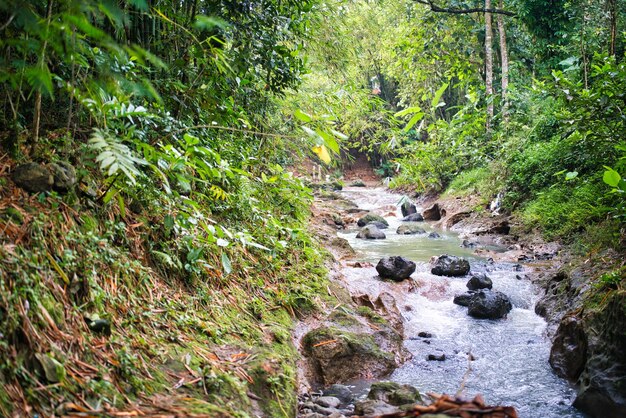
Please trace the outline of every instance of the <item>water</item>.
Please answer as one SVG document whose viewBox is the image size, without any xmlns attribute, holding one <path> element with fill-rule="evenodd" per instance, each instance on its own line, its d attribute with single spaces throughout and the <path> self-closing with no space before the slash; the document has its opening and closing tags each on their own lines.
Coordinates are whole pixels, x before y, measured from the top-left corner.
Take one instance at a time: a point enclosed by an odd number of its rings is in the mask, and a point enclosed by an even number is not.
<svg viewBox="0 0 626 418">
<path fill-rule="evenodd" d="M 556 377 L 548 363 L 550 342 L 545 334 L 546 322 L 534 313 L 534 306 L 538 298 L 538 291 L 529 280 L 519 279 L 524 273 L 519 265 L 493 264 L 474 255 L 471 250 L 459 247 L 461 239 L 455 234 L 439 230 L 440 239 L 429 239 L 426 234 L 402 236 L 396 234 L 395 229 L 401 224 L 399 215 L 393 207 L 400 198 L 381 189 L 364 189 L 348 188 L 343 194 L 363 208 L 383 214 L 390 224 L 386 240 L 361 240 L 355 238 L 357 229 L 342 231 L 338 235 L 348 240 L 357 253 L 356 259 L 376 264 L 382 256 L 401 255 L 417 262 L 417 270 L 412 276 L 416 283 L 413 287 L 408 281 L 399 284 L 380 281 L 374 268 L 343 268 L 352 293 L 367 293 L 373 296 L 383 291 L 393 293 L 405 320 L 406 346 L 414 357 L 390 375 L 390 380 L 415 386 L 423 393 L 429 392 L 455 394 L 461 389 L 464 396 L 472 397 L 480 393 L 488 403 L 514 406 L 522 418 L 586 417 L 571 406 L 576 392 L 565 380 Z M 475 320 L 467 315 L 467 308 L 452 304 L 454 294 L 466 291 L 466 278 L 444 278 L 430 274 L 429 259 L 445 253 L 465 257 L 470 260 L 473 272 L 485 271 L 493 281 L 495 290 L 501 291 L 509 296 L 514 307 L 505 320 Z M 446 354 L 446 361 L 427 361 L 428 354 Z M 417 337 L 420 332 L 432 333 L 432 338 Z M 435 230 L 425 222 L 419 224 L 429 232 Z"/>
</svg>

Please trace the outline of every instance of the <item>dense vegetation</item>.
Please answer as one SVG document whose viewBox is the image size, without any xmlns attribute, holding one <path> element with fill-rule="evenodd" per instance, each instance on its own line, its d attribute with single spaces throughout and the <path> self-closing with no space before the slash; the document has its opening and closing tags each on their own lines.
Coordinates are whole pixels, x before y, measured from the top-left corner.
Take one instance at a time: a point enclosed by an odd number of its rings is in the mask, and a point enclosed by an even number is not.
<svg viewBox="0 0 626 418">
<path fill-rule="evenodd" d="M 486 30 L 485 2 L 375 2 L 371 1 L 325 2 L 329 12 L 316 21 L 316 41 L 311 47 L 313 70 L 296 96 L 296 105 L 321 114 L 332 114 L 339 120 L 340 130 L 350 135 L 350 146 L 367 153 L 382 175 L 389 177 L 391 186 L 423 193 L 477 189 L 486 204 L 501 194 L 505 210 L 517 210 L 525 226 L 538 226 L 548 238 L 570 239 L 590 225 L 607 219 L 614 239 L 624 223 L 626 132 L 624 111 L 626 79 L 624 22 L 626 6 L 622 1 L 549 2 L 538 0 L 511 0 L 494 4 L 506 14 L 493 13 L 493 26 Z M 466 9 L 478 7 L 478 12 L 464 13 Z M 620 246 L 619 237 L 611 245 Z"/>
<path fill-rule="evenodd" d="M 180 1 L 10 0 L 0 3 L 0 141 L 0 386 L 0 416 L 14 413 L 86 411 L 179 410 L 183 413 L 242 413 L 262 408 L 268 416 L 291 415 L 295 404 L 294 350 L 289 333 L 293 317 L 316 308 L 326 292 L 323 264 L 325 256 L 306 230 L 312 192 L 286 168 L 305 155 L 339 166 L 356 153 L 366 153 L 390 186 L 421 193 L 479 194 L 485 205 L 500 194 L 505 210 L 513 212 L 527 230 L 538 227 L 546 237 L 581 243 L 583 252 L 604 247 L 623 248 L 626 217 L 626 43 L 625 0 L 550 1 L 546 0 L 455 1 L 185 0 Z M 7 175 L 18 165 L 27 162 L 68 164 L 76 169 L 76 188 L 29 194 L 14 188 Z M 185 386 L 185 395 L 171 396 L 169 388 Z M 109 324 L 113 335 L 108 338 L 96 324 Z M 485 13 L 483 9 L 499 8 L 507 13 Z M 260 405 L 247 392 L 262 395 Z"/>
</svg>

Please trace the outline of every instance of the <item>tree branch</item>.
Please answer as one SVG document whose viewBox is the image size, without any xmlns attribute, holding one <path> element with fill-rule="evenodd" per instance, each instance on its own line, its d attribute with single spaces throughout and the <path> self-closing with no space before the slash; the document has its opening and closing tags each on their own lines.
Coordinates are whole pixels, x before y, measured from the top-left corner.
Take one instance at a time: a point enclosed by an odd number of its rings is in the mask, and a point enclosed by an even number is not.
<svg viewBox="0 0 626 418">
<path fill-rule="evenodd" d="M 482 8 L 469 8 L 465 9 L 447 8 L 441 7 L 437 5 L 431 0 L 413 0 L 417 3 L 428 5 L 433 12 L 447 13 L 452 14 L 460 14 L 483 13 L 487 13 L 504 15 L 514 17 L 518 16 L 514 13 L 506 10 L 489 8 L 490 9 Z"/>
</svg>

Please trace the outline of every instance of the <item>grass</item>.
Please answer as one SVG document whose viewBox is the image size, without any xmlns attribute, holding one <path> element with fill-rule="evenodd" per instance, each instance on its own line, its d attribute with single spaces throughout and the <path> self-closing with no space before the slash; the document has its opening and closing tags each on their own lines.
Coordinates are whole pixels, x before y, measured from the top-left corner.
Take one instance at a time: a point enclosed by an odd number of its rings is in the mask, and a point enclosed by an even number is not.
<svg viewBox="0 0 626 418">
<path fill-rule="evenodd" d="M 25 406 L 46 417 L 61 407 L 65 413 L 85 411 L 152 414 L 165 411 L 213 416 L 251 416 L 258 407 L 271 417 L 293 413 L 296 405 L 296 350 L 290 338 L 294 317 L 307 314 L 325 303 L 323 289 L 326 285 L 325 254 L 302 227 L 291 234 L 289 247 L 279 258 L 267 252 L 239 246 L 230 250 L 233 273 L 212 269 L 191 273 L 183 269 L 167 269 L 151 253 L 153 240 L 158 238 L 158 221 L 151 214 L 122 216 L 116 209 L 75 209 L 58 196 L 31 196 L 5 186 L 0 190 L 0 275 L 0 393 L 0 415 L 25 414 Z M 51 355 L 63 365 L 65 377 L 56 383 L 47 378 L 35 354 Z M 84 317 L 105 319 L 111 322 L 112 335 L 108 337 L 88 330 Z M 220 266 L 219 253 L 207 253 L 207 263 Z M 262 400 L 253 403 L 246 392 L 256 393 Z"/>
</svg>

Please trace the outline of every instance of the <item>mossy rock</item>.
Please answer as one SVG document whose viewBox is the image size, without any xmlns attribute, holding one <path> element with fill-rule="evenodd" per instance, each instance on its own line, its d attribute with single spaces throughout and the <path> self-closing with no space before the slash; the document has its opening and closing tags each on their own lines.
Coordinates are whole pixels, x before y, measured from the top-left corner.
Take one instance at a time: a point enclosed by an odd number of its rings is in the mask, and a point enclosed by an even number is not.
<svg viewBox="0 0 626 418">
<path fill-rule="evenodd" d="M 379 377 L 388 374 L 397 366 L 393 354 L 382 351 L 371 334 L 350 332 L 332 327 L 321 327 L 307 333 L 303 338 L 302 343 L 304 351 L 310 362 L 317 381 L 326 385 L 339 382 L 343 382 L 366 377 Z"/>
<path fill-rule="evenodd" d="M 387 226 L 389 226 L 389 224 L 387 220 L 381 216 L 376 214 L 370 213 L 368 213 L 357 221 L 357 225 L 361 227 L 365 226 L 370 223 L 375 222 L 380 222 Z"/>
<path fill-rule="evenodd" d="M 368 394 L 367 399 L 380 400 L 392 405 L 398 406 L 417 403 L 422 401 L 421 395 L 417 389 L 409 385 L 400 385 L 399 383 L 387 381 L 380 382 L 377 382 L 372 385 Z"/>
<path fill-rule="evenodd" d="M 6 208 L 6 209 L 2 214 L 2 218 L 9 220 L 15 223 L 16 224 L 20 225 L 24 222 L 24 218 L 21 212 L 15 208 L 11 206 L 10 206 Z"/>
<path fill-rule="evenodd" d="M 421 234 L 425 234 L 426 232 L 424 229 L 416 225 L 409 225 L 405 224 L 399 226 L 395 232 L 399 235 L 406 235 Z"/>
</svg>

